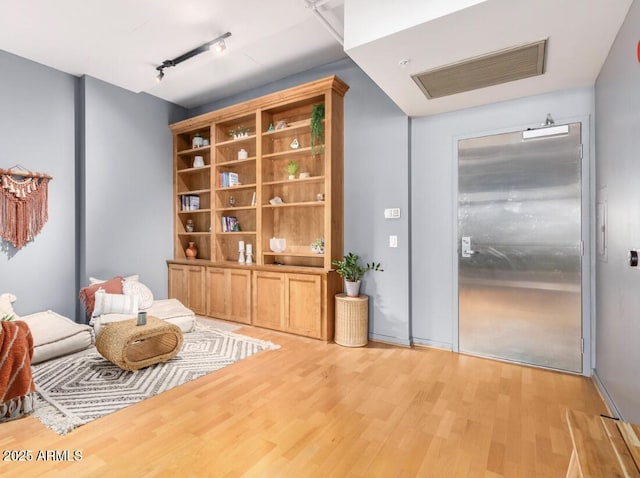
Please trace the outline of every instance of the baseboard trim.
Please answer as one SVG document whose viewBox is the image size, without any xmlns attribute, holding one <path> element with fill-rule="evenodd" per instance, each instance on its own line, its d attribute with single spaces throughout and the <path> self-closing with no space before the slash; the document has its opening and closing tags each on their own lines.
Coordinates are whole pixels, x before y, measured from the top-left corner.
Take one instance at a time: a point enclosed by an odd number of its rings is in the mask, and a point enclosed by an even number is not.
<svg viewBox="0 0 640 478">
<path fill-rule="evenodd" d="M 388 336 L 381 335 L 375 334 L 370 334 L 369 340 L 382 343 L 393 345 L 398 345 L 406 347 L 411 347 L 412 345 L 411 341 Z"/>
<path fill-rule="evenodd" d="M 620 411 L 617 407 L 613 399 L 606 388 L 606 387 L 598 375 L 597 369 L 593 369 L 592 378 L 597 390 L 599 393 L 608 410 L 609 415 L 624 421 L 624 417 Z"/>
<path fill-rule="evenodd" d="M 436 341 L 433 340 L 416 338 L 413 338 L 413 343 L 418 346 L 430 347 L 435 348 L 442 349 L 448 351 L 453 351 L 453 346 L 451 343 Z"/>
</svg>

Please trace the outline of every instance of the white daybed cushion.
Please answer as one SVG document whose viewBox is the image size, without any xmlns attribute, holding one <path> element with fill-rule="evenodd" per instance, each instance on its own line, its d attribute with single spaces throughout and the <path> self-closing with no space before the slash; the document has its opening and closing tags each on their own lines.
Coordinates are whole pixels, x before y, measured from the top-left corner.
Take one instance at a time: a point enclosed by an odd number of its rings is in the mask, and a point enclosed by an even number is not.
<svg viewBox="0 0 640 478">
<path fill-rule="evenodd" d="M 154 300 L 152 305 L 146 311 L 148 316 L 152 316 L 176 325 L 185 333 L 192 331 L 194 329 L 196 321 L 194 312 L 187 308 L 178 299 L 164 299 L 160 300 Z M 128 314 L 119 314 L 112 313 L 105 314 L 92 318 L 90 323 L 93 325 L 96 335 L 99 334 L 102 327 L 110 323 L 135 318 L 135 316 Z"/>
<path fill-rule="evenodd" d="M 87 325 L 77 323 L 68 318 L 49 310 L 44 312 L 40 312 L 22 317 L 21 319 L 28 324 L 33 337 L 34 351 L 31 363 L 35 364 L 58 357 L 86 349 L 95 343 L 95 337 L 93 329 Z"/>
</svg>

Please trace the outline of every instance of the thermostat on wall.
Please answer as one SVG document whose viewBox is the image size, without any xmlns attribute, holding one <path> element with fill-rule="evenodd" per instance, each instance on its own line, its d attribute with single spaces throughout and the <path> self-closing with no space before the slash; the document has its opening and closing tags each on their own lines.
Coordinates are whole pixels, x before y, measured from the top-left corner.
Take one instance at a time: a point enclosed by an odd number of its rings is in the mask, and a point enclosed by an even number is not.
<svg viewBox="0 0 640 478">
<path fill-rule="evenodd" d="M 388 208 L 384 210 L 384 215 L 385 219 L 396 219 L 400 218 L 400 208 Z"/>
</svg>

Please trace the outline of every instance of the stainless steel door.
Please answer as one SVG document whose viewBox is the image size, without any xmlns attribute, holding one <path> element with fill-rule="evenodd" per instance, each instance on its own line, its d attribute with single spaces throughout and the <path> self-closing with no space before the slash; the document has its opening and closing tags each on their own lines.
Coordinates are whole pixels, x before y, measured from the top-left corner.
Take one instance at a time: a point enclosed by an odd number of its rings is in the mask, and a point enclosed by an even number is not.
<svg viewBox="0 0 640 478">
<path fill-rule="evenodd" d="M 554 128 L 544 132 L 561 134 L 523 139 L 528 133 L 511 133 L 461 140 L 458 145 L 458 237 L 459 347 L 462 352 L 576 372 L 582 371 L 581 282 L 581 134 L 579 123 Z"/>
</svg>

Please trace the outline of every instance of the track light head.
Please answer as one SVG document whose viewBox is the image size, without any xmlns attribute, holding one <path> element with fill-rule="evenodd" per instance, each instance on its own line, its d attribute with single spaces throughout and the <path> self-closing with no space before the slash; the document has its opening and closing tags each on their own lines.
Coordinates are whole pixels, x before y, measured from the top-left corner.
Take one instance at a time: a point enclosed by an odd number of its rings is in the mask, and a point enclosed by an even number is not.
<svg viewBox="0 0 640 478">
<path fill-rule="evenodd" d="M 215 44 L 215 51 L 218 53 L 224 53 L 226 50 L 226 44 L 224 40 L 225 39 L 222 39 Z"/>
<path fill-rule="evenodd" d="M 164 78 L 164 69 L 170 67 L 174 67 L 183 62 L 210 49 L 213 44 L 216 52 L 223 53 L 226 49 L 225 39 L 231 36 L 231 32 L 227 32 L 222 35 L 187 52 L 173 59 L 163 61 L 161 65 L 156 67 L 158 73 L 155 79 L 159 82 Z"/>
<path fill-rule="evenodd" d="M 164 72 L 162 67 L 158 67 L 157 69 L 158 71 L 158 75 L 157 73 L 156 79 L 158 83 L 161 82 L 164 77 Z"/>
</svg>

